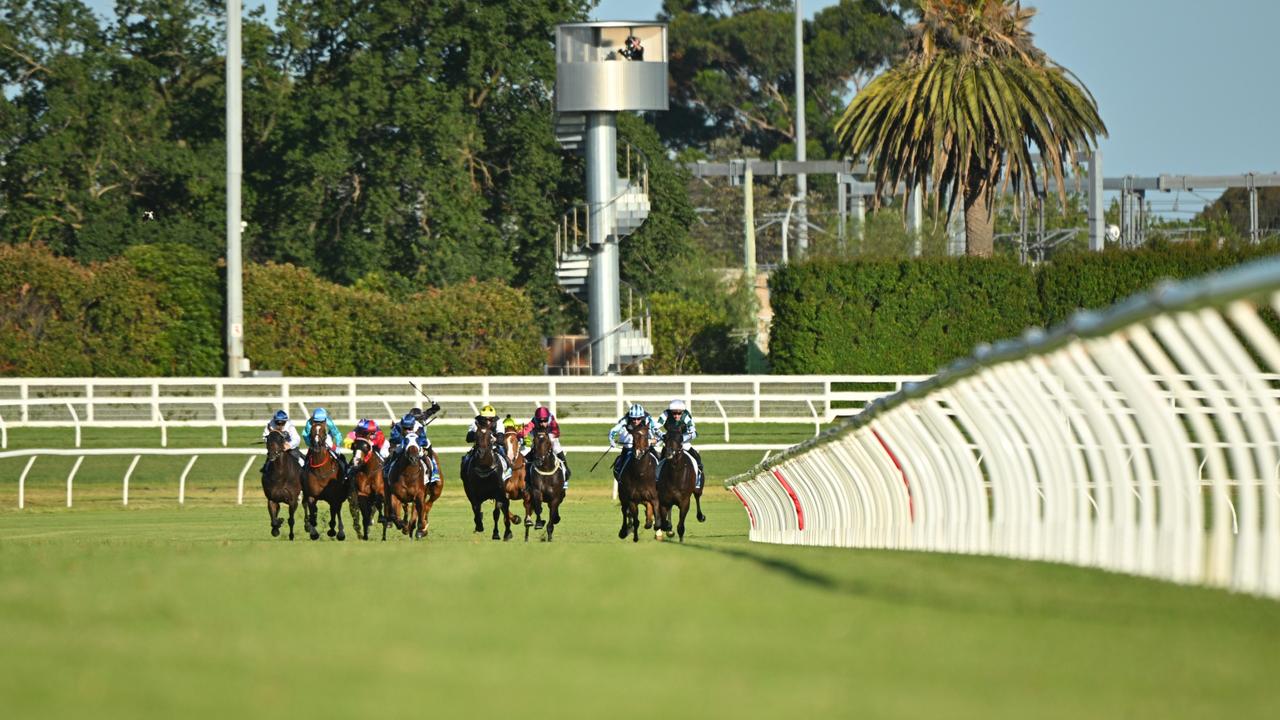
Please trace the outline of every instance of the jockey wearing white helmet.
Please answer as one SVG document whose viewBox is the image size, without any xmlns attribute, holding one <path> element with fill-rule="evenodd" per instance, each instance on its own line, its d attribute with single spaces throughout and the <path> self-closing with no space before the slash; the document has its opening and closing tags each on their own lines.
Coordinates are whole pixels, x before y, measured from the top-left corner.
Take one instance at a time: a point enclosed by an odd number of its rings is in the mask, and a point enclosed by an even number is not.
<svg viewBox="0 0 1280 720">
<path fill-rule="evenodd" d="M 704 478 L 704 469 L 700 454 L 692 445 L 693 440 L 697 437 L 695 422 L 684 401 L 678 398 L 671 401 L 666 409 L 658 419 L 657 423 L 661 428 L 672 427 L 678 428 L 682 433 L 683 445 L 684 449 L 695 460 L 698 470 L 697 487 L 701 489 Z"/>
</svg>

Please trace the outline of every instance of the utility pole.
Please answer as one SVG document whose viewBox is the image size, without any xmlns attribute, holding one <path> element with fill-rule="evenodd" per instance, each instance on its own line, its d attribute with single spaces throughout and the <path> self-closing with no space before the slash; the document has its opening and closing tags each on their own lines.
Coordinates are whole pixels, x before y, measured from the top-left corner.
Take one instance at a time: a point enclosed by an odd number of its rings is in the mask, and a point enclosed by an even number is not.
<svg viewBox="0 0 1280 720">
<path fill-rule="evenodd" d="M 243 320 L 241 226 L 242 131 L 241 98 L 241 0 L 227 0 L 226 59 L 226 269 L 226 328 L 227 376 L 233 378 L 240 377 L 245 368 Z"/>
<path fill-rule="evenodd" d="M 803 33 L 802 0 L 795 0 L 795 18 L 794 23 L 795 45 L 795 92 L 796 118 L 795 122 L 796 146 L 796 161 L 806 162 L 806 146 Z M 802 172 L 797 174 L 798 222 L 797 245 L 797 257 L 803 259 L 807 254 L 808 246 L 807 199 L 807 176 Z"/>
</svg>

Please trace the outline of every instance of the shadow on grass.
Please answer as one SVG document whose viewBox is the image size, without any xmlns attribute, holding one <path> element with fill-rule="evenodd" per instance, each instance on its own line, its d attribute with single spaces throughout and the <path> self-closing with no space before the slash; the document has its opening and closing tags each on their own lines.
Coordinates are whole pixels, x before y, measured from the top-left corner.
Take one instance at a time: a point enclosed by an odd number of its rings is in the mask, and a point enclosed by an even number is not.
<svg viewBox="0 0 1280 720">
<path fill-rule="evenodd" d="M 765 569 L 800 583 L 831 592 L 841 592 L 851 594 L 861 594 L 854 588 L 845 587 L 830 576 L 808 568 L 794 562 L 744 548 L 715 546 L 690 543 L 679 543 L 676 547 L 716 554 L 736 559 L 749 561 Z"/>
</svg>

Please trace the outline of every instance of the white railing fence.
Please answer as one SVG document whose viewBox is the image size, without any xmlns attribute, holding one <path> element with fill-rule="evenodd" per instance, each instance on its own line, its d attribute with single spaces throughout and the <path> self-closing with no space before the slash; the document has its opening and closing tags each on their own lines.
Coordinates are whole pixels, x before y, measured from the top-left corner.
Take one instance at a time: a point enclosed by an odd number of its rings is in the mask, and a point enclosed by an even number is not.
<svg viewBox="0 0 1280 720">
<path fill-rule="evenodd" d="M 163 448 L 168 446 L 168 430 L 178 427 L 221 428 L 221 444 L 226 447 L 228 427 L 261 427 L 278 408 L 300 418 L 324 406 L 344 430 L 360 418 L 374 418 L 383 424 L 426 402 L 409 384 L 427 391 L 444 409 L 434 424 L 467 426 L 485 403 L 493 403 L 501 414 L 527 420 L 537 406 L 549 406 L 562 424 L 615 422 L 632 402 L 641 402 L 656 412 L 674 398 L 684 398 L 700 422 L 723 425 L 725 443 L 731 442 L 730 427 L 735 424 L 768 422 L 813 424 L 816 435 L 821 425 L 848 414 L 922 376 L 740 376 L 511 377 L 255 378 L 80 378 L 0 379 L 0 448 L 8 448 L 8 432 L 15 428 L 75 428 L 75 447 L 81 447 L 81 428 L 155 428 Z"/>
<path fill-rule="evenodd" d="M 753 541 L 972 553 L 1061 562 L 1280 597 L 1280 347 L 1275 312 L 1280 310 L 1280 260 L 1268 260 L 1197 281 L 1164 286 L 1101 313 L 1081 313 L 1065 326 L 984 349 L 929 380 L 875 402 L 850 420 L 726 483 L 747 508 Z"/>
</svg>

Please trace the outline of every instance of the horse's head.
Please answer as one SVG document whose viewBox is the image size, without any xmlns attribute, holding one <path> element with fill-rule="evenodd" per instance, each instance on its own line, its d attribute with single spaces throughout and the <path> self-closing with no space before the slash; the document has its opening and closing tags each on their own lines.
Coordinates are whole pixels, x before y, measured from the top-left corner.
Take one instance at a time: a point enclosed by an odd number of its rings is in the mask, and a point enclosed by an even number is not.
<svg viewBox="0 0 1280 720">
<path fill-rule="evenodd" d="M 353 452 L 351 465 L 355 468 L 362 468 L 369 458 L 372 453 L 372 447 L 370 441 L 364 438 L 356 437 L 352 444 L 352 450 Z"/>
<path fill-rule="evenodd" d="M 664 460 L 671 460 L 679 457 L 683 455 L 683 433 L 678 429 L 668 429 L 664 436 L 664 443 L 662 456 Z"/>
<path fill-rule="evenodd" d="M 405 455 L 412 460 L 416 460 L 420 458 L 421 452 L 421 447 L 417 444 L 416 439 L 411 433 L 408 446 L 405 451 Z"/>
<path fill-rule="evenodd" d="M 475 460 L 482 467 L 491 467 L 495 461 L 495 449 L 493 443 L 493 418 L 481 416 L 476 419 L 475 449 L 476 453 Z"/>
<path fill-rule="evenodd" d="M 268 462 L 273 462 L 280 458 L 285 452 L 284 446 L 287 440 L 282 432 L 273 429 L 268 435 L 266 439 L 267 457 Z"/>
<path fill-rule="evenodd" d="M 317 454 L 325 449 L 327 445 L 328 431 L 326 423 L 321 422 L 311 421 L 308 430 L 310 439 L 309 448 L 309 452 L 313 454 Z"/>
<path fill-rule="evenodd" d="M 533 434 L 533 454 L 535 462 L 538 466 L 546 465 L 545 461 L 553 456 L 554 444 L 549 430 L 545 429 L 536 429 Z"/>
<path fill-rule="evenodd" d="M 518 431 L 511 427 L 504 432 L 503 441 L 505 450 L 508 460 L 515 462 L 520 453 L 521 442 Z"/>
<path fill-rule="evenodd" d="M 643 423 L 627 428 L 632 438 L 634 451 L 638 456 L 648 451 L 651 443 L 651 439 L 649 435 L 649 429 L 647 424 Z"/>
</svg>

